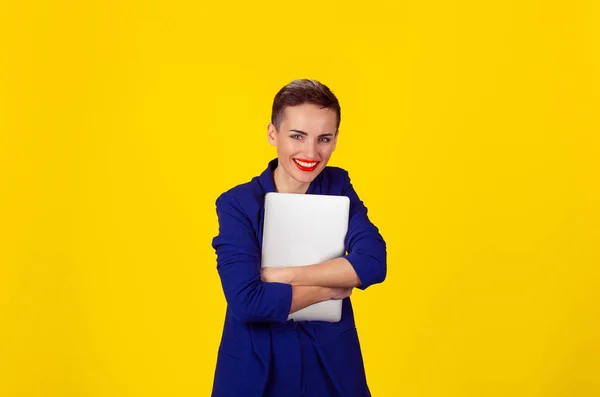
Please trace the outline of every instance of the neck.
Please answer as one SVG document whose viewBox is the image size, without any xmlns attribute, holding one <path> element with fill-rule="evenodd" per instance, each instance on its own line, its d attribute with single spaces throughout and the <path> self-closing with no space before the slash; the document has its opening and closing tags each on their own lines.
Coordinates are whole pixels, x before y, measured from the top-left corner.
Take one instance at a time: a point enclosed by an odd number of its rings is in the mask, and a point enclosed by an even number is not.
<svg viewBox="0 0 600 397">
<path fill-rule="evenodd" d="M 276 191 L 280 193 L 295 193 L 302 194 L 306 193 L 309 187 L 310 183 L 302 183 L 297 181 L 292 178 L 278 165 L 273 173 L 273 177 Z"/>
</svg>

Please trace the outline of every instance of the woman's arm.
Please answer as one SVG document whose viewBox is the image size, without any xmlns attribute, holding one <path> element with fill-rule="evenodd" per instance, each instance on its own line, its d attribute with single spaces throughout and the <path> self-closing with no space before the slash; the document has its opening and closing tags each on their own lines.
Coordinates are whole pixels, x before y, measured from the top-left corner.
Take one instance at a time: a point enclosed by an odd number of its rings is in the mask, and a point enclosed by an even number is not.
<svg viewBox="0 0 600 397">
<path fill-rule="evenodd" d="M 380 283 L 385 280 L 387 271 L 386 254 L 386 244 L 378 229 L 369 219 L 367 215 L 367 209 L 359 198 L 350 181 L 348 173 L 343 171 L 344 185 L 342 194 L 350 198 L 350 213 L 348 230 L 345 241 L 347 255 L 319 264 L 304 266 L 281 268 L 263 268 L 262 273 L 262 280 L 284 283 L 294 285 L 306 285 L 349 288 L 356 287 L 363 290 L 373 284 Z"/>
<path fill-rule="evenodd" d="M 343 257 L 351 264 L 357 275 L 360 280 L 360 284 L 358 288 L 363 290 L 374 284 L 381 283 L 385 280 L 387 272 L 387 251 L 386 244 L 378 229 L 370 220 L 367 214 L 368 210 L 357 194 L 350 181 L 349 173 L 344 170 L 344 189 L 342 194 L 350 198 L 350 215 L 348 231 L 345 241 L 346 251 L 349 253 Z"/>
<path fill-rule="evenodd" d="M 286 322 L 289 315 L 293 299 L 293 291 L 291 285 L 273 282 L 262 282 L 260 275 L 260 265 L 261 255 L 253 228 L 250 220 L 239 203 L 232 194 L 224 193 L 216 200 L 216 207 L 219 223 L 219 234 L 213 240 L 212 244 L 217 256 L 217 268 L 226 300 L 230 311 L 236 319 L 242 322 Z"/>
<path fill-rule="evenodd" d="M 361 286 L 361 282 L 349 261 L 344 258 L 338 258 L 319 264 L 304 266 L 277 268 L 263 268 L 261 272 L 263 281 L 284 283 L 296 286 L 315 286 L 341 288 L 352 288 Z"/>
<path fill-rule="evenodd" d="M 260 262 L 260 252 L 252 226 L 241 206 L 234 197 L 224 194 L 217 199 L 216 206 L 219 222 L 219 235 L 213 239 L 213 247 L 217 255 L 217 267 L 226 300 L 234 317 L 243 322 L 286 322 L 289 314 L 315 303 L 330 299 L 343 299 L 352 292 L 343 289 L 314 286 L 293 286 L 286 283 L 261 281 Z"/>
<path fill-rule="evenodd" d="M 350 288 L 331 288 L 319 286 L 311 286 L 295 285 L 292 287 L 293 295 L 291 308 L 290 310 L 290 314 L 313 304 L 330 299 L 343 299 L 351 295 L 352 289 Z"/>
</svg>

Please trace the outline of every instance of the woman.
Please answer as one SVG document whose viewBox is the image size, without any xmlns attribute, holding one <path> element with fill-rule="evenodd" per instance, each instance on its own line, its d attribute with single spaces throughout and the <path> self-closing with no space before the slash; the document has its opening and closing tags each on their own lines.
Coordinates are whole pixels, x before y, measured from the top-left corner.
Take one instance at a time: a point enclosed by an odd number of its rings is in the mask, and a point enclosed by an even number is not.
<svg viewBox="0 0 600 397">
<path fill-rule="evenodd" d="M 274 98 L 271 122 L 268 126 L 268 142 L 277 148 L 277 156 L 261 175 L 222 194 L 216 202 L 220 233 L 212 240 L 217 256 L 217 266 L 227 304 L 223 333 L 218 355 L 212 395 L 216 397 L 276 396 L 281 397 L 320 396 L 359 397 L 370 396 L 351 304 L 349 297 L 353 288 L 365 289 L 371 285 L 384 281 L 386 274 L 386 245 L 377 228 L 369 221 L 366 208 L 353 189 L 347 172 L 340 168 L 326 166 L 336 146 L 341 113 L 338 100 L 326 86 L 314 80 L 295 80 L 280 90 Z M 350 198 L 350 212 L 348 232 L 345 240 L 347 255 L 324 263 L 298 267 L 260 269 L 265 194 L 273 191 L 286 193 L 344 195 Z M 287 321 L 288 315 L 307 306 L 327 299 L 343 299 L 341 321 L 336 323 L 316 321 L 306 322 Z"/>
</svg>

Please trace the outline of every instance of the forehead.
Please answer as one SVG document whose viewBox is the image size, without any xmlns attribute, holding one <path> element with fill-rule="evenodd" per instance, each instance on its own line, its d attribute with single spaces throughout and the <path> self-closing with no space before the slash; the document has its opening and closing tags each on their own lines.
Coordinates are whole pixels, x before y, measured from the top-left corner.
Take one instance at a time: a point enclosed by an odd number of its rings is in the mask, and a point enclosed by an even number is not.
<svg viewBox="0 0 600 397">
<path fill-rule="evenodd" d="M 281 125 L 281 129 L 285 131 L 291 129 L 301 130 L 307 133 L 323 134 L 324 133 L 335 133 L 337 129 L 337 116 L 334 110 L 327 108 L 320 108 L 320 106 L 312 104 L 301 104 L 303 105 L 291 106 L 284 108 L 284 116 Z"/>
</svg>

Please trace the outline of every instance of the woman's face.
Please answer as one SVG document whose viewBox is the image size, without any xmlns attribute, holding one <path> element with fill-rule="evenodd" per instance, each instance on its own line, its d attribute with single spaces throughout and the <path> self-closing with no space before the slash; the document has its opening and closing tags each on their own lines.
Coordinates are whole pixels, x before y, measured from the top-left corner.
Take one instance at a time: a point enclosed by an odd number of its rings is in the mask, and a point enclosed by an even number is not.
<svg viewBox="0 0 600 397">
<path fill-rule="evenodd" d="M 299 106 L 285 107 L 284 116 L 278 132 L 273 124 L 268 125 L 268 137 L 269 143 L 277 148 L 278 163 L 288 176 L 301 183 L 311 183 L 327 164 L 336 146 L 337 138 L 337 116 L 334 110 L 326 108 L 322 109 L 318 105 L 308 104 L 297 105 Z"/>
</svg>

